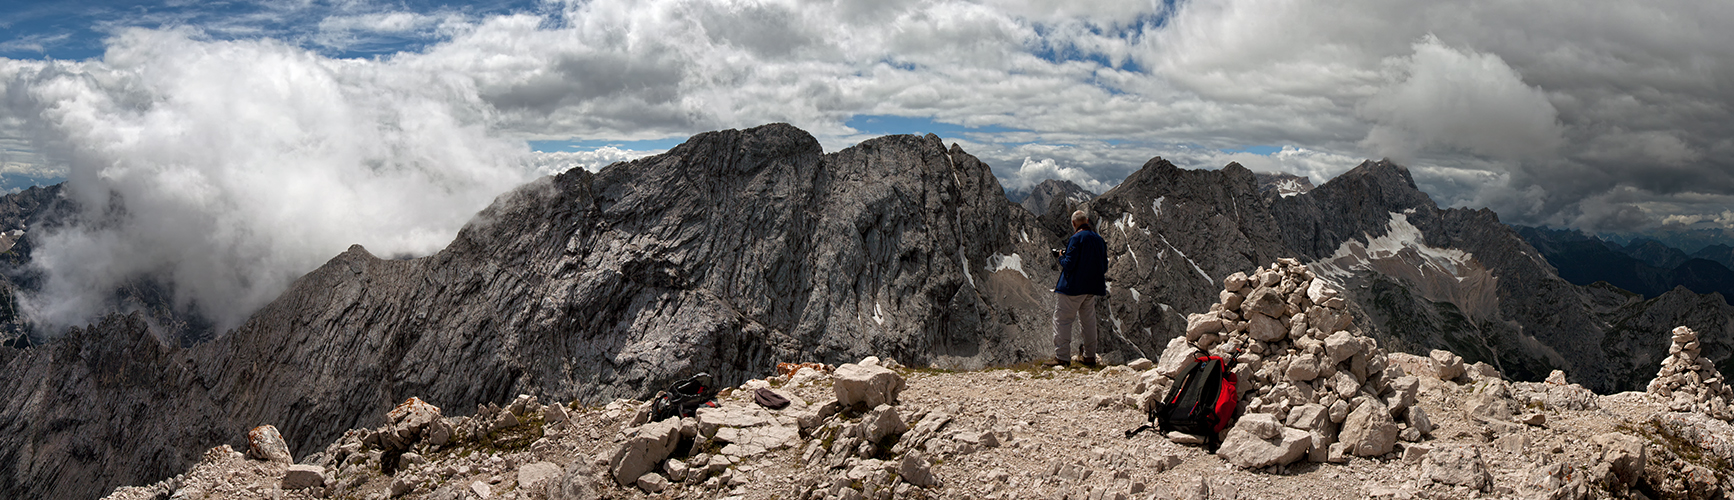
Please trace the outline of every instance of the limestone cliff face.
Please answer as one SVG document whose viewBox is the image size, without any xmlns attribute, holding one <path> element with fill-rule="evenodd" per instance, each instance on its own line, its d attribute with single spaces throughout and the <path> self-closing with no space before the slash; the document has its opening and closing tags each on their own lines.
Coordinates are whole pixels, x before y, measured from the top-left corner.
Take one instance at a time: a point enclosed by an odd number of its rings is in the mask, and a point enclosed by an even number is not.
<svg viewBox="0 0 1734 500">
<path fill-rule="evenodd" d="M 115 319 L 42 349 L 9 354 L 10 384 L 54 382 L 54 390 L 20 388 L 0 411 L 0 423 L 37 442 L 78 442 L 82 427 L 40 422 L 57 408 L 34 402 L 48 396 L 103 403 L 63 409 L 77 419 L 102 423 L 104 431 L 164 436 L 128 449 L 156 458 L 115 460 L 123 451 L 74 447 L 12 448 L 46 461 L 6 474 L 4 493 L 14 496 L 92 497 L 118 484 L 139 483 L 184 467 L 206 447 L 238 441 L 252 425 L 275 424 L 298 456 L 349 428 L 375 425 L 376 409 L 415 395 L 462 410 L 522 393 L 589 402 L 648 396 L 676 379 L 704 370 L 730 385 L 767 372 L 779 361 L 845 362 L 873 354 L 915 364 L 965 368 L 1022 361 L 1046 352 L 1053 271 L 1024 263 L 1052 238 L 1008 201 L 986 165 L 935 137 L 891 136 L 827 155 L 810 135 L 785 124 L 702 134 L 666 153 L 595 172 L 573 171 L 536 181 L 502 197 L 465 227 L 449 247 L 432 257 L 384 261 L 355 246 L 304 277 L 234 332 L 184 351 L 138 341 L 125 349 L 168 354 L 106 358 L 103 369 L 174 381 L 67 376 L 83 355 L 59 352 L 78 342 L 105 346 L 108 337 L 150 337 Z M 166 414 L 134 419 L 125 416 L 162 401 Z M 200 426 L 176 429 L 197 413 Z"/>
<path fill-rule="evenodd" d="M 987 167 L 961 150 L 943 148 L 937 137 L 898 136 L 876 139 L 832 155 L 822 155 L 816 140 L 791 126 L 777 125 L 703 134 L 668 153 L 592 173 L 573 171 L 533 183 L 503 197 L 462 231 L 449 248 L 431 257 L 405 261 L 380 260 L 357 246 L 304 278 L 240 329 L 202 349 L 217 394 L 245 396 L 233 406 L 238 422 L 275 422 L 293 444 L 323 443 L 377 407 L 415 395 L 463 408 L 525 392 L 589 402 L 650 395 L 673 380 L 703 371 L 731 384 L 764 372 L 779 361 L 842 362 L 872 354 L 925 365 L 968 367 L 1025 360 L 1042 341 L 1039 317 L 1011 311 L 994 292 L 1041 302 L 1028 279 L 1008 279 L 989 264 L 1018 253 L 1016 221 Z"/>
</svg>

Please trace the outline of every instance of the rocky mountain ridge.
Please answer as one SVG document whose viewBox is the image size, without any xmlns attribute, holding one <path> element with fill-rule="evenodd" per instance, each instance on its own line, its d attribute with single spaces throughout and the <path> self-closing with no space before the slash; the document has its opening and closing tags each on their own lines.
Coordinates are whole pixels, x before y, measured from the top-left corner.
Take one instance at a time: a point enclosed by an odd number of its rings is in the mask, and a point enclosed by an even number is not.
<svg viewBox="0 0 1734 500">
<path fill-rule="evenodd" d="M 1069 228 L 1014 207 L 984 163 L 935 137 L 891 136 L 825 155 L 811 136 L 785 124 L 702 134 L 660 156 L 541 179 L 500 197 L 437 255 L 412 260 L 383 260 L 356 246 L 310 273 L 234 332 L 197 345 L 153 344 L 149 315 L 115 316 L 49 345 L 0 353 L 7 379 L 0 389 L 1 495 L 90 499 L 118 484 L 144 484 L 199 461 L 211 445 L 230 443 L 258 424 L 272 423 L 299 460 L 350 430 L 384 423 L 378 409 L 415 396 L 466 412 L 522 393 L 589 406 L 624 398 L 644 398 L 673 380 L 704 370 L 730 386 L 759 377 L 777 360 L 843 363 L 878 354 L 924 367 L 971 370 L 1047 357 L 1055 273 L 1044 257 Z M 1555 368 L 1598 391 L 1646 384 L 1667 354 L 1667 330 L 1683 324 L 1702 332 L 1701 357 L 1721 364 L 1730 359 L 1729 313 L 1686 291 L 1647 300 L 1566 282 L 1488 210 L 1438 209 L 1397 164 L 1371 161 L 1306 193 L 1287 197 L 1260 192 L 1256 175 L 1235 163 L 1216 171 L 1183 170 L 1159 158 L 1087 204 L 1110 248 L 1111 293 L 1099 304 L 1105 361 L 1156 357 L 1188 330 L 1187 316 L 1220 302 L 1224 278 L 1293 255 L 1343 292 L 1344 310 L 1386 351 L 1421 353 L 1441 346 L 1520 380 L 1539 381 Z"/>
<path fill-rule="evenodd" d="M 732 385 L 775 359 L 837 362 L 879 352 L 926 365 L 972 368 L 1029 359 L 1045 351 L 1050 298 L 1039 285 L 1056 277 L 1046 266 L 1023 266 L 1020 255 L 1044 255 L 1050 236 L 1006 200 L 985 164 L 934 137 L 891 136 L 827 155 L 810 135 L 784 124 L 702 134 L 667 153 L 591 173 L 577 170 L 540 180 L 501 197 L 464 229 L 447 249 L 427 258 L 385 261 L 356 246 L 309 274 L 232 333 L 195 346 L 138 346 L 159 355 L 103 361 L 114 366 L 91 367 L 86 349 L 101 342 L 97 334 L 130 335 L 147 321 L 139 316 L 113 318 L 49 347 L 3 353 L 12 382 L 0 388 L 0 423 L 9 465 L 30 467 L 0 476 L 0 491 L 19 496 L 93 497 L 117 484 L 157 477 L 197 460 L 208 445 L 263 422 L 274 422 L 293 449 L 305 450 L 378 418 L 372 409 L 414 395 L 464 408 L 530 391 L 548 398 L 594 402 L 646 395 L 669 382 L 703 370 Z M 162 443 L 148 446 L 93 438 L 142 431 Z M 85 376 L 104 369 L 130 374 L 121 378 Z M 160 412 L 154 420 L 134 416 L 145 407 Z M 110 460 L 135 453 L 149 454 L 150 460 Z"/>
</svg>

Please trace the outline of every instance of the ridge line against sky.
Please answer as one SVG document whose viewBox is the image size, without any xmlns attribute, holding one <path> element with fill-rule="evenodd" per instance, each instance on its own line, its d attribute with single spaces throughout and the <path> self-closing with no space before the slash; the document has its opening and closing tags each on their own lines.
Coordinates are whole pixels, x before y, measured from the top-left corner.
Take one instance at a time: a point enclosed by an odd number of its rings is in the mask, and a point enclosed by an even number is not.
<svg viewBox="0 0 1734 500">
<path fill-rule="evenodd" d="M 1441 205 L 1495 209 L 1504 222 L 1609 231 L 1734 227 L 1734 3 L 1719 1 L 1539 1 L 1225 0 L 1221 1 L 875 0 L 645 0 L 428 2 L 420 0 L 11 2 L 0 11 L 0 178 L 7 186 L 62 177 L 78 181 L 72 195 L 99 208 L 113 191 L 127 201 L 131 221 L 106 229 L 67 233 L 43 248 L 66 251 L 66 262 L 45 262 L 60 300 L 127 275 L 170 268 L 190 305 L 245 311 L 352 242 L 384 255 L 420 255 L 442 247 L 466 220 L 496 195 L 535 176 L 574 167 L 592 168 L 664 149 L 697 132 L 786 121 L 813 133 L 831 151 L 886 133 L 934 132 L 986 161 L 1009 190 L 1060 177 L 1101 193 L 1156 155 L 1188 168 L 1218 168 L 1234 160 L 1256 171 L 1288 171 L 1321 183 L 1367 159 L 1389 158 L 1410 167 L 1417 184 Z M 104 247 L 165 247 L 137 257 Z M 73 258 L 104 262 L 93 271 L 76 270 Z"/>
</svg>

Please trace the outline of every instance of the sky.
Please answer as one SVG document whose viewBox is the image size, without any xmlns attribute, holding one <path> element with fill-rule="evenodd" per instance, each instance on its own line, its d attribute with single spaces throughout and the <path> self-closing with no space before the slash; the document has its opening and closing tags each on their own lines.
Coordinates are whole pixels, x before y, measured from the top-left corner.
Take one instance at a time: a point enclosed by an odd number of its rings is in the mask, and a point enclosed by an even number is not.
<svg viewBox="0 0 1734 500">
<path fill-rule="evenodd" d="M 0 10 L 0 189 L 66 179 L 93 223 L 51 234 L 37 253 L 50 285 L 25 308 L 50 325 L 83 322 L 106 296 L 93 291 L 143 275 L 168 278 L 181 305 L 212 310 L 229 327 L 305 273 L 355 242 L 382 256 L 424 255 L 443 247 L 470 216 L 513 185 L 570 168 L 592 169 L 664 150 L 699 132 L 786 122 L 808 130 L 831 152 L 886 133 L 935 133 L 986 161 L 1009 190 L 1060 177 L 1105 192 L 1156 155 L 1187 168 L 1218 168 L 1236 161 L 1256 171 L 1287 171 L 1322 183 L 1367 159 L 1389 158 L 1409 167 L 1418 185 L 1444 207 L 1492 208 L 1507 222 L 1621 233 L 1734 225 L 1734 2 L 1566 0 L 1222 0 L 1216 1 L 878 0 L 506 0 L 452 3 L 411 0 L 13 1 Z"/>
</svg>

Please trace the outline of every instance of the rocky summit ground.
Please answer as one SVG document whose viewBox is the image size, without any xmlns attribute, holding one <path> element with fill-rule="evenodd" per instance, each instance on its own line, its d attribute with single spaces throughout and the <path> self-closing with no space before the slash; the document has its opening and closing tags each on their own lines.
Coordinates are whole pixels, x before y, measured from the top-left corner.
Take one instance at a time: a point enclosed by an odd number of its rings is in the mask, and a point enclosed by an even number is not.
<svg viewBox="0 0 1734 500">
<path fill-rule="evenodd" d="M 1417 406 L 1432 416 L 1432 434 L 1376 457 L 1338 457 L 1343 463 L 1302 461 L 1257 469 L 1240 468 L 1199 446 L 1178 444 L 1155 432 L 1123 435 L 1146 419 L 1134 391 L 1154 368 L 1145 360 L 1127 366 L 1042 368 L 1030 365 L 962 372 L 917 370 L 869 360 L 862 364 L 753 381 L 728 391 L 696 418 L 645 423 L 644 403 L 624 400 L 598 407 L 542 406 L 529 396 L 467 417 L 445 418 L 417 399 L 393 409 L 392 424 L 373 430 L 356 430 L 295 466 L 269 457 L 282 439 L 254 438 L 254 459 L 221 445 L 187 473 L 154 485 L 119 488 L 108 498 L 427 498 L 431 499 L 698 498 L 782 499 L 836 498 L 1724 498 L 1734 484 L 1729 477 L 1734 427 L 1700 413 L 1670 411 L 1667 400 L 1641 392 L 1600 396 L 1564 383 L 1509 383 L 1488 370 L 1471 370 L 1450 380 L 1421 375 Z M 756 387 L 767 387 L 793 401 L 780 412 L 762 408 L 751 397 Z M 867 409 L 858 404 L 827 416 L 838 398 L 894 397 L 894 403 Z M 874 371 L 877 385 L 836 387 L 847 371 Z M 1490 420 L 1489 403 L 1512 410 L 1508 420 Z"/>
<path fill-rule="evenodd" d="M 589 499 L 594 498 L 884 499 L 897 498 L 1235 499 L 1284 498 L 1517 498 L 1555 500 L 1601 498 L 1726 498 L 1733 488 L 1734 426 L 1727 423 L 1730 391 L 1713 364 L 1702 361 L 1698 334 L 1685 326 L 1671 332 L 1672 354 L 1647 391 L 1598 396 L 1555 370 L 1544 382 L 1511 382 L 1486 363 L 1465 364 L 1457 354 L 1436 349 L 1427 356 L 1388 352 L 1355 323 L 1336 287 L 1291 258 L 1231 276 L 1210 311 L 1189 316 L 1186 335 L 1172 339 L 1156 361 L 1141 359 L 1115 366 L 1023 366 L 959 372 L 913 369 L 873 357 L 840 366 L 780 365 L 777 374 L 730 389 L 690 417 L 655 419 L 652 404 L 622 400 L 589 409 L 572 403 L 544 406 L 533 395 L 477 408 L 471 416 L 448 418 L 436 406 L 413 397 L 386 412 L 387 426 L 353 431 L 297 463 L 275 426 L 250 430 L 247 454 L 216 447 L 188 473 L 152 486 L 121 488 L 111 498 Z M 1126 433 L 1141 424 L 1201 351 L 1233 360 L 1239 402 L 1233 424 L 1209 441 L 1182 433 Z"/>
</svg>

